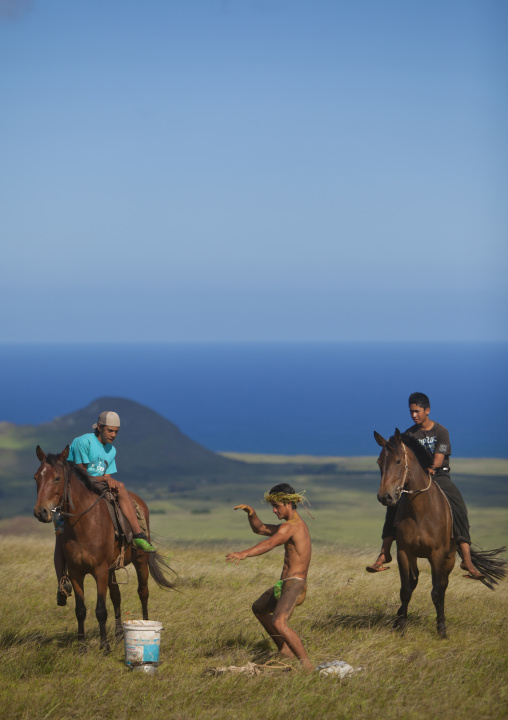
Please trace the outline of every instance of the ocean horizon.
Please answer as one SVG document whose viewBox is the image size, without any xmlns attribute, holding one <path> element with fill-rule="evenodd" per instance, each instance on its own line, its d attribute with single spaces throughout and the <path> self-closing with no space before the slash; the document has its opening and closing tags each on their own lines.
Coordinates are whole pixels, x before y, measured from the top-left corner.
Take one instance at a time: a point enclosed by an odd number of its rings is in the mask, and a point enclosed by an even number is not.
<svg viewBox="0 0 508 720">
<path fill-rule="evenodd" d="M 67 344 L 0 343 L 1 391 L 0 420 L 21 425 L 36 425 L 79 409 L 101 396 L 124 397 L 146 405 L 177 425 L 185 434 L 211 450 L 258 453 L 333 456 L 377 455 L 378 449 L 373 437 L 374 429 L 385 437 L 412 425 L 406 402 L 411 391 L 425 392 L 431 399 L 431 418 L 446 426 L 450 432 L 452 455 L 459 457 L 508 457 L 503 408 L 507 393 L 508 343 L 257 343 L 100 343 Z"/>
</svg>

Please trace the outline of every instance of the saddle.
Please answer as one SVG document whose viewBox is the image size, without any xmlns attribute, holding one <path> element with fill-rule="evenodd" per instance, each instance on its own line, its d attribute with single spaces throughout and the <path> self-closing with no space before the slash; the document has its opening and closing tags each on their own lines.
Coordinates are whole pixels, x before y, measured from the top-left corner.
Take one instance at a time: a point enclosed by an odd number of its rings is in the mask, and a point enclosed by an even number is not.
<svg viewBox="0 0 508 720">
<path fill-rule="evenodd" d="M 435 484 L 441 493 L 445 500 L 449 509 L 451 518 L 451 539 L 454 539 L 455 535 L 456 535 L 455 530 L 455 523 L 453 510 L 451 505 L 449 499 L 444 491 L 439 485 L 440 484 L 436 483 Z"/>
<path fill-rule="evenodd" d="M 109 487 L 106 481 L 95 481 L 94 485 L 98 494 L 104 494 L 104 498 L 115 532 L 115 536 L 120 542 L 123 549 L 132 543 L 133 537 L 133 533 L 130 524 L 121 509 L 118 503 L 117 496 L 109 490 Z M 142 530 L 147 534 L 147 523 L 141 507 L 133 500 L 135 507 L 138 520 Z"/>
</svg>

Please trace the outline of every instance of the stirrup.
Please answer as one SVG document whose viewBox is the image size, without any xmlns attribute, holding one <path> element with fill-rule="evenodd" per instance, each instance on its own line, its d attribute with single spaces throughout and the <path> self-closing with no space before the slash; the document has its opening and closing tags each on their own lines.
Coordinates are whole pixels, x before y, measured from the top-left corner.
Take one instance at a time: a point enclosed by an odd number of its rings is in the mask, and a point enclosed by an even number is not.
<svg viewBox="0 0 508 720">
<path fill-rule="evenodd" d="M 62 593 L 66 598 L 72 596 L 72 584 L 69 577 L 67 575 L 63 575 L 60 579 L 58 592 Z"/>
<path fill-rule="evenodd" d="M 67 603 L 67 598 L 71 596 L 72 592 L 72 585 L 68 576 L 64 575 L 60 578 L 59 587 L 57 591 L 56 597 L 57 605 L 61 607 L 65 606 Z"/>
</svg>

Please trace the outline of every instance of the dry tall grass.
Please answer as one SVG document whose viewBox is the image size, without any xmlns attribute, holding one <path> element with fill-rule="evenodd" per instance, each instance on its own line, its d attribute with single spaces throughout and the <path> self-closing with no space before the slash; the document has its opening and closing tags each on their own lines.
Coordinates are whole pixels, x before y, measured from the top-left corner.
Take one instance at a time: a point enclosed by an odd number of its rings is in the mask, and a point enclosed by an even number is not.
<svg viewBox="0 0 508 720">
<path fill-rule="evenodd" d="M 283 551 L 244 561 L 237 567 L 224 564 L 225 552 L 248 546 L 253 537 L 246 532 L 244 543 L 227 545 L 190 544 L 174 547 L 170 564 L 180 573 L 179 593 L 166 593 L 151 584 L 150 615 L 163 623 L 160 666 L 155 677 L 130 672 L 123 663 L 123 645 L 117 645 L 110 656 L 100 654 L 93 580 L 86 580 L 88 654 L 78 655 L 73 599 L 65 609 L 56 607 L 51 540 L 10 537 L 0 538 L 1 626 L 0 684 L 2 719 L 98 718 L 151 720 L 161 718 L 219 720 L 279 720 L 287 718 L 423 719 L 442 717 L 488 719 L 508 717 L 507 607 L 508 587 L 506 581 L 494 592 L 463 578 L 457 565 L 452 575 L 446 603 L 449 640 L 438 639 L 427 564 L 421 561 L 421 579 L 410 607 L 410 623 L 405 638 L 390 629 L 398 604 L 398 574 L 396 568 L 373 577 L 363 570 L 376 551 L 342 551 L 336 546 L 316 545 L 312 564 L 307 602 L 295 611 L 292 624 L 300 634 L 314 662 L 341 659 L 365 669 L 346 680 L 291 672 L 259 677 L 223 676 L 216 678 L 202 674 L 209 667 L 244 663 L 265 657 L 272 647 L 250 612 L 252 601 L 278 577 Z M 132 571 L 129 585 L 122 587 L 123 610 L 141 616 Z M 111 611 L 108 629 L 113 636 Z"/>
</svg>

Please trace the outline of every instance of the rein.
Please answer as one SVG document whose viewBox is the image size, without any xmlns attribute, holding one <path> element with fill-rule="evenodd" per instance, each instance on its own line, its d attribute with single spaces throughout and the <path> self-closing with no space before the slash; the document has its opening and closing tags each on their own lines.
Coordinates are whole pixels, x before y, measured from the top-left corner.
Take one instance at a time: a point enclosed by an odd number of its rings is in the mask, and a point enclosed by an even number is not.
<svg viewBox="0 0 508 720">
<path fill-rule="evenodd" d="M 68 504 L 66 505 L 74 510 L 74 505 L 70 493 L 70 477 L 71 477 L 68 466 L 64 464 L 64 472 L 65 476 L 64 483 L 64 489 L 61 502 L 62 505 Z M 95 507 L 99 501 L 105 497 L 108 491 L 106 488 L 97 498 L 93 504 L 85 510 L 79 513 L 71 513 L 60 509 L 60 514 L 66 517 L 79 517 L 87 513 Z M 59 507 L 56 505 L 55 510 Z"/>
<path fill-rule="evenodd" d="M 404 489 L 404 487 L 411 476 L 411 469 L 408 460 L 407 449 L 404 443 L 401 443 L 404 452 L 404 456 L 405 468 L 404 475 L 401 484 L 397 488 L 401 495 L 404 493 L 410 495 L 410 494 L 421 493 L 428 491 L 432 483 L 432 476 L 429 472 L 429 482 L 426 488 L 423 489 L 409 490 Z"/>
</svg>

